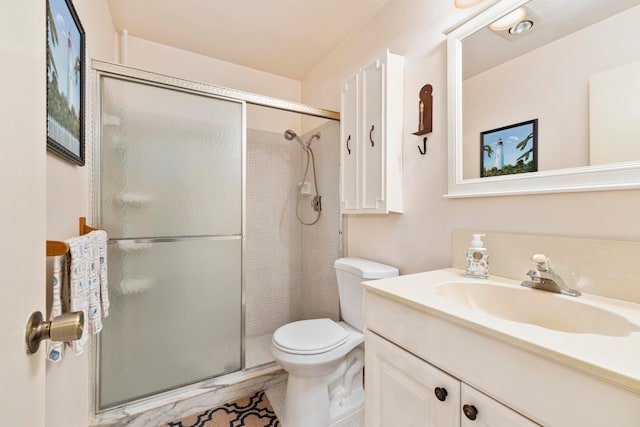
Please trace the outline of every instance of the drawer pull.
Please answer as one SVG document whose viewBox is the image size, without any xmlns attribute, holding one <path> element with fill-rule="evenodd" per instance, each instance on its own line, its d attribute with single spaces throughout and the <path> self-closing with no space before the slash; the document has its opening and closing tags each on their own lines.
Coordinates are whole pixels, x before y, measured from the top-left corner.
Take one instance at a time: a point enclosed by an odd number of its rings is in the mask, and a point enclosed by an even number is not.
<svg viewBox="0 0 640 427">
<path fill-rule="evenodd" d="M 463 411 L 465 416 L 470 420 L 476 420 L 478 412 L 478 411 L 475 406 L 466 404 L 464 405 L 463 406 Z"/>
<path fill-rule="evenodd" d="M 436 397 L 439 401 L 443 402 L 445 401 L 448 394 L 447 390 L 445 388 L 437 387 L 436 387 L 434 391 Z"/>
</svg>

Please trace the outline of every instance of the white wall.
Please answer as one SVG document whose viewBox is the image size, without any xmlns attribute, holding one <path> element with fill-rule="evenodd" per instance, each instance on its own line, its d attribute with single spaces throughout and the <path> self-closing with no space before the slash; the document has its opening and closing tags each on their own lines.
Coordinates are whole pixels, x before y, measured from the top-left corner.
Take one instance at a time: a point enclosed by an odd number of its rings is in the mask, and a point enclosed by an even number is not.
<svg viewBox="0 0 640 427">
<path fill-rule="evenodd" d="M 124 65 L 188 80 L 207 83 L 215 85 L 278 98 L 296 102 L 300 100 L 300 82 L 295 80 L 260 71 L 153 42 L 140 38 L 128 36 L 127 41 L 127 57 Z M 121 57 L 117 62 L 121 63 Z M 121 40 L 120 34 L 117 39 Z"/>
<path fill-rule="evenodd" d="M 367 60 L 386 48 L 405 57 L 404 184 L 406 213 L 399 215 L 373 216 L 349 216 L 347 230 L 349 255 L 369 258 L 398 266 L 403 274 L 451 265 L 451 230 L 461 228 L 482 231 L 521 232 L 625 240 L 640 240 L 640 191 L 614 191 L 446 200 L 441 197 L 447 190 L 446 51 L 444 31 L 477 10 L 464 11 L 455 9 L 452 1 L 392 0 L 355 34 L 303 79 L 303 102 L 331 109 L 339 109 L 339 87 L 341 80 Z M 434 102 L 433 132 L 429 135 L 427 156 L 420 156 L 416 147 L 422 138 L 411 135 L 417 128 L 417 110 L 418 92 L 425 83 L 433 84 Z M 528 267 L 529 261 L 524 259 L 522 264 Z"/>
<path fill-rule="evenodd" d="M 636 160 L 640 160 L 640 145 L 638 141 L 640 133 L 640 123 L 638 119 L 640 115 L 640 60 L 591 76 L 589 89 L 590 109 L 590 145 L 589 150 L 590 164 L 603 164 Z"/>
<path fill-rule="evenodd" d="M 301 82 L 223 61 L 134 37 L 130 36 L 127 39 L 127 52 L 126 65 L 131 67 L 192 81 L 200 82 L 233 89 L 295 102 L 300 102 L 301 96 Z M 282 114 L 278 111 L 247 105 L 247 113 L 251 118 L 251 128 L 277 132 L 290 128 L 299 131 L 301 125 L 299 116 Z M 122 35 L 118 37 L 120 43 Z"/>
</svg>

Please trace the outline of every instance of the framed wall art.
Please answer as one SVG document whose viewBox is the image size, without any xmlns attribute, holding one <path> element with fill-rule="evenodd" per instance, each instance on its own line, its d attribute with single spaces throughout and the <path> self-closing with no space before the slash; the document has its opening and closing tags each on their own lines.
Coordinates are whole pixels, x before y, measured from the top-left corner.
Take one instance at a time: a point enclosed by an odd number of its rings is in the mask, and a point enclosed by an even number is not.
<svg viewBox="0 0 640 427">
<path fill-rule="evenodd" d="M 480 157 L 481 161 L 480 176 L 486 177 L 533 172 L 537 171 L 538 166 L 537 143 L 537 135 L 538 119 L 527 121 L 487 131 L 481 132 Z"/>
<path fill-rule="evenodd" d="M 46 51 L 47 65 L 47 148 L 58 155 L 75 164 L 83 166 L 85 161 L 84 126 L 84 67 L 85 33 L 71 0 L 46 0 L 47 42 Z"/>
</svg>

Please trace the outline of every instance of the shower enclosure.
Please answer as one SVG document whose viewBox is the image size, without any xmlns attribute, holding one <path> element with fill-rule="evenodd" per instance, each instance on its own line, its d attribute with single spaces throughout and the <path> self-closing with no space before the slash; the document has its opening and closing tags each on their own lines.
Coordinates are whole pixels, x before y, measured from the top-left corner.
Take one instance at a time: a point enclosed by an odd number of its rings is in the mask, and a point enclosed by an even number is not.
<svg viewBox="0 0 640 427">
<path fill-rule="evenodd" d="M 99 132 L 94 161 L 94 221 L 109 232 L 108 266 L 112 309 L 99 339 L 97 365 L 97 410 L 119 407 L 194 383 L 257 370 L 273 362 L 270 350 L 271 334 L 282 324 L 309 317 L 338 317 L 338 299 L 332 262 L 341 255 L 340 216 L 338 202 L 338 115 L 299 105 L 246 94 L 97 62 Z M 284 136 L 285 129 L 294 129 L 303 141 L 313 140 L 315 182 L 303 182 L 308 152 Z M 315 223 L 317 205 L 318 190 L 322 197 L 322 212 Z"/>
</svg>

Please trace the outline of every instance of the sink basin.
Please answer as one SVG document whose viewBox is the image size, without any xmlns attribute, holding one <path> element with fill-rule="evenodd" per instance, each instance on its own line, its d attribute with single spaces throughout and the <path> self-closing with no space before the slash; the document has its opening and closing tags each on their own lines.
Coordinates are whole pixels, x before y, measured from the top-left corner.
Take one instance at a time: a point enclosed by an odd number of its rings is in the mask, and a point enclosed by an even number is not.
<svg viewBox="0 0 640 427">
<path fill-rule="evenodd" d="M 544 291 L 509 285 L 489 283 L 467 282 L 445 282 L 435 287 L 436 294 L 449 300 L 465 308 L 481 311 L 487 314 L 511 321 L 534 325 L 553 330 L 578 334 L 595 334 L 609 336 L 626 336 L 634 332 L 640 331 L 640 327 L 630 322 L 623 317 L 611 311 L 581 301 L 579 297 L 575 298 Z"/>
</svg>

